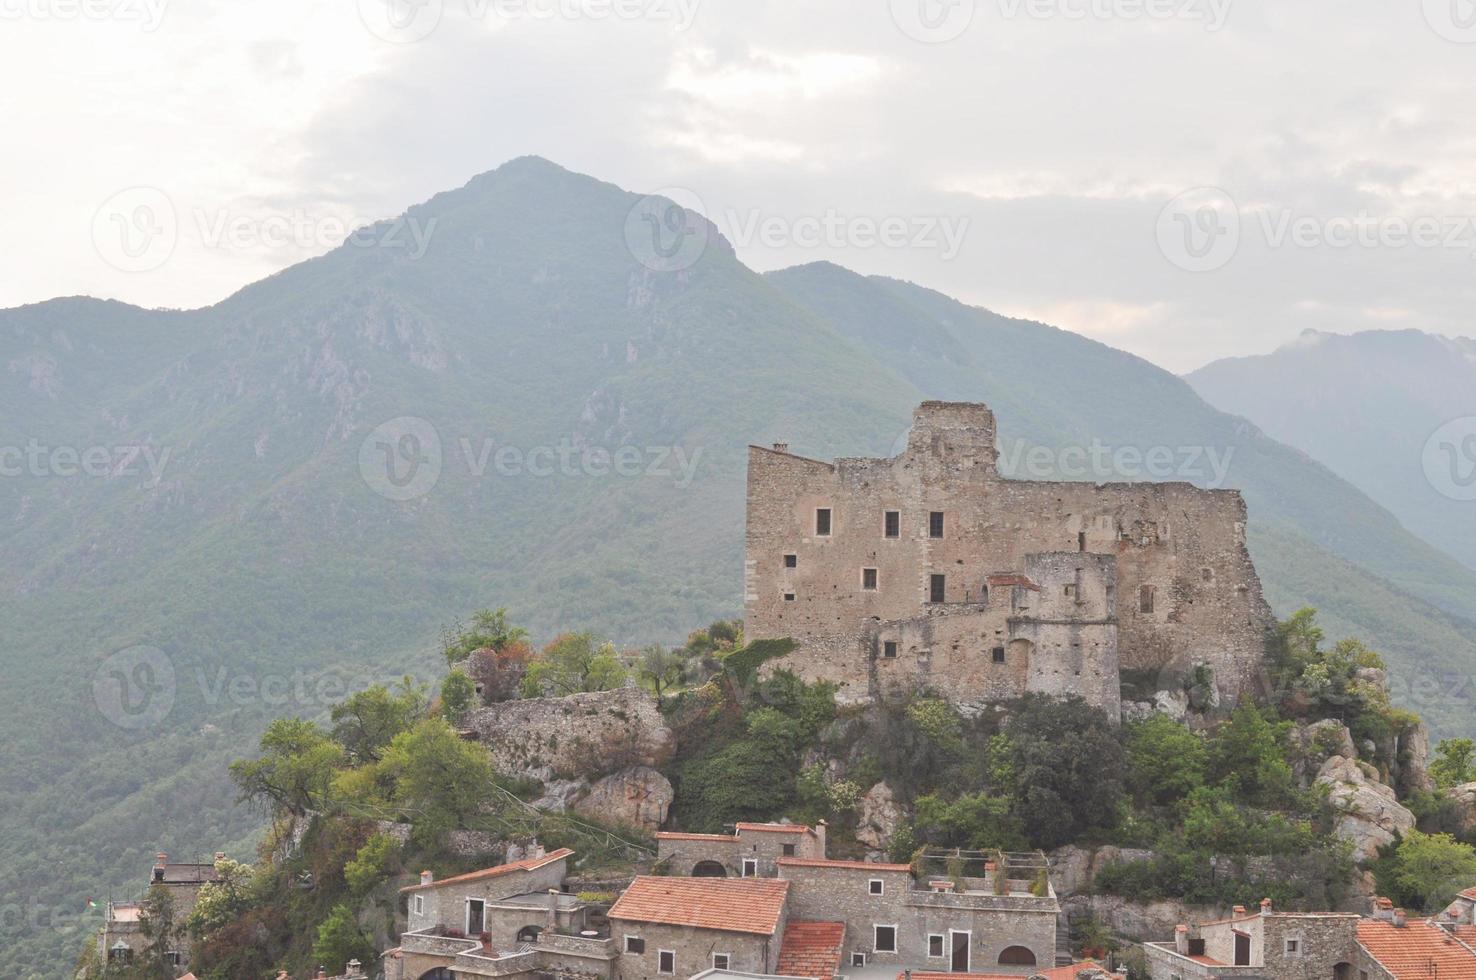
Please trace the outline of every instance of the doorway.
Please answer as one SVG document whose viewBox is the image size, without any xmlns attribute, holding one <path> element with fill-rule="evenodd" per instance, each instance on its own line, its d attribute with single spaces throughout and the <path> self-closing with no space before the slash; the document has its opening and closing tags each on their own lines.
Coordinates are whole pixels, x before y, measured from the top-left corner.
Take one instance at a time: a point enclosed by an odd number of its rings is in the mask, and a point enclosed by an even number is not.
<svg viewBox="0 0 1476 980">
<path fill-rule="evenodd" d="M 970 971 L 971 955 L 971 933 L 967 931 L 950 930 L 951 950 L 951 961 L 950 966 L 951 972 L 965 973 Z"/>
</svg>

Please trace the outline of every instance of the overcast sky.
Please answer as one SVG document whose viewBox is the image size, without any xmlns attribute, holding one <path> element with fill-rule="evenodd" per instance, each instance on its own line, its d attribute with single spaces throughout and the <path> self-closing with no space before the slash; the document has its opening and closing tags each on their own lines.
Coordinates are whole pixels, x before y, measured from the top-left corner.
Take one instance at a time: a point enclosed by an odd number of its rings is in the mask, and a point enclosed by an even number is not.
<svg viewBox="0 0 1476 980">
<path fill-rule="evenodd" d="M 697 203 L 761 271 L 818 259 L 913 280 L 1001 312 L 1047 320 L 1184 372 L 1218 357 L 1269 350 L 1309 327 L 1338 332 L 1403 326 L 1469 336 L 1476 260 L 1476 5 L 1464 0 L 414 0 L 0 0 L 0 195 L 0 307 L 84 292 L 150 306 L 206 306 L 248 282 L 332 247 L 347 226 L 394 213 L 516 156 L 533 153 L 636 191 L 670 190 L 681 203 Z"/>
</svg>

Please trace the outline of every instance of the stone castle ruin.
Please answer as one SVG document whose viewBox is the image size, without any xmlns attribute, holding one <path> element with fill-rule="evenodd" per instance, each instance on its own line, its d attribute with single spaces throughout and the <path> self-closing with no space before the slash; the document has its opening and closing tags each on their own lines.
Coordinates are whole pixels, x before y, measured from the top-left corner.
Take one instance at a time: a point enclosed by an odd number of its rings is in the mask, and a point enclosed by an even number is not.
<svg viewBox="0 0 1476 980">
<path fill-rule="evenodd" d="M 1120 718 L 1122 674 L 1135 671 L 1155 687 L 1181 693 L 1196 685 L 1203 691 L 1198 708 L 1232 704 L 1254 685 L 1273 619 L 1245 544 L 1246 507 L 1238 491 L 1200 489 L 1186 483 L 1088 483 L 1008 480 L 998 474 L 995 417 L 983 404 L 927 402 L 917 408 L 905 450 L 897 457 L 841 459 L 828 463 L 791 454 L 784 445 L 749 448 L 745 574 L 745 635 L 749 640 L 790 637 L 798 647 L 780 663 L 808 680 L 836 682 L 840 701 L 859 702 L 909 690 L 930 689 L 962 705 L 982 705 L 1028 694 L 1077 695 Z"/>
</svg>

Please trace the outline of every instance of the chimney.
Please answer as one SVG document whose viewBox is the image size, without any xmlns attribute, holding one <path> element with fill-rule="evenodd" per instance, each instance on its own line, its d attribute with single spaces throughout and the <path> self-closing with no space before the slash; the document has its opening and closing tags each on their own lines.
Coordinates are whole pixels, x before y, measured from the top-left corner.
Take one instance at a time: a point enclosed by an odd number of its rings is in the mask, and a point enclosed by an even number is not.
<svg viewBox="0 0 1476 980">
<path fill-rule="evenodd" d="M 1177 924 L 1175 932 L 1175 947 L 1178 954 L 1187 956 L 1189 949 L 1189 928 L 1187 924 Z"/>
<path fill-rule="evenodd" d="M 775 452 L 782 453 L 788 453 L 789 449 L 789 444 L 786 442 L 775 442 L 772 447 Z"/>
<path fill-rule="evenodd" d="M 1245 916 L 1247 913 L 1247 908 L 1242 905 L 1235 905 L 1233 908 L 1233 912 L 1234 916 L 1239 917 Z"/>
<path fill-rule="evenodd" d="M 347 978 L 357 978 L 366 976 L 363 971 L 361 962 L 357 959 L 351 959 L 346 966 L 345 974 Z"/>
<path fill-rule="evenodd" d="M 548 888 L 548 921 L 547 928 L 552 932 L 556 932 L 558 927 L 558 921 L 559 899 L 560 893 L 557 888 Z"/>
<path fill-rule="evenodd" d="M 1386 897 L 1379 897 L 1374 900 L 1373 906 L 1373 918 L 1378 921 L 1388 922 L 1392 922 L 1393 918 L 1393 904 L 1391 900 Z"/>
<path fill-rule="evenodd" d="M 423 886 L 434 883 L 434 874 L 429 870 L 423 870 L 420 874 L 420 885 Z"/>
<path fill-rule="evenodd" d="M 214 857 L 214 861 L 218 863 L 226 858 L 226 854 L 223 852 L 215 852 Z"/>
<path fill-rule="evenodd" d="M 1404 928 L 1407 921 L 1405 911 L 1401 909 L 1393 911 L 1392 924 L 1397 928 Z"/>
<path fill-rule="evenodd" d="M 327 980 L 328 975 L 326 969 L 320 965 L 315 974 L 316 980 Z"/>
<path fill-rule="evenodd" d="M 827 839 L 828 825 L 826 820 L 820 819 L 813 828 L 819 847 L 819 858 L 824 859 L 828 858 L 827 849 Z"/>
<path fill-rule="evenodd" d="M 167 853 L 163 852 L 156 853 L 156 861 L 152 871 L 152 879 L 155 883 L 164 881 L 167 862 Z"/>
<path fill-rule="evenodd" d="M 527 851 L 525 860 L 535 860 L 543 858 L 547 853 L 544 847 L 535 837 L 529 845 Z"/>
<path fill-rule="evenodd" d="M 1260 915 L 1267 916 L 1272 913 L 1272 901 L 1269 897 L 1263 899 L 1260 904 Z"/>
</svg>

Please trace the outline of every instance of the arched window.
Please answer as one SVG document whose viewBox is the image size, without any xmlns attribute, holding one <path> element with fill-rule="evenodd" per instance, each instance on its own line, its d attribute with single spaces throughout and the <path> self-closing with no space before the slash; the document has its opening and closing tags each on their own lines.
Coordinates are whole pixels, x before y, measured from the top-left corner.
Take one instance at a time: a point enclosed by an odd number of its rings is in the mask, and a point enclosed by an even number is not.
<svg viewBox="0 0 1476 980">
<path fill-rule="evenodd" d="M 1001 965 L 1015 965 L 1020 966 L 1033 965 L 1037 963 L 1035 954 L 1027 947 L 1017 945 L 1008 947 L 1001 952 L 998 962 Z"/>
<path fill-rule="evenodd" d="M 719 862 L 711 860 L 698 861 L 692 871 L 692 877 L 713 877 L 722 878 L 727 876 L 726 868 Z"/>
<path fill-rule="evenodd" d="M 420 980 L 454 980 L 452 972 L 448 969 L 444 967 L 437 967 L 421 975 Z"/>
<path fill-rule="evenodd" d="M 516 941 L 520 943 L 536 943 L 541 932 L 542 928 L 538 926 L 526 926 L 517 933 Z"/>
</svg>

